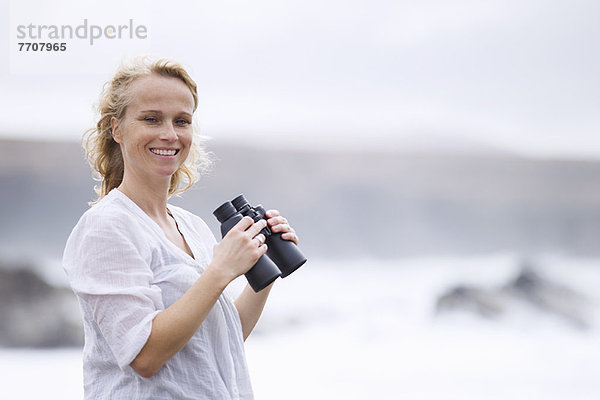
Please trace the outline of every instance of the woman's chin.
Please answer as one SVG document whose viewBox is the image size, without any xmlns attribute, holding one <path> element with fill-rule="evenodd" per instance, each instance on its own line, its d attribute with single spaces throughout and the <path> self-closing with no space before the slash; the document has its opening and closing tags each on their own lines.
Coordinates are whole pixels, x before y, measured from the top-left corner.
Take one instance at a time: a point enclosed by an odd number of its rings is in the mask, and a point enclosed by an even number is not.
<svg viewBox="0 0 600 400">
<path fill-rule="evenodd" d="M 171 168 L 159 168 L 161 169 L 156 169 L 153 171 L 153 175 L 158 179 L 162 178 L 167 179 L 171 178 L 177 171 L 177 169 Z"/>
</svg>

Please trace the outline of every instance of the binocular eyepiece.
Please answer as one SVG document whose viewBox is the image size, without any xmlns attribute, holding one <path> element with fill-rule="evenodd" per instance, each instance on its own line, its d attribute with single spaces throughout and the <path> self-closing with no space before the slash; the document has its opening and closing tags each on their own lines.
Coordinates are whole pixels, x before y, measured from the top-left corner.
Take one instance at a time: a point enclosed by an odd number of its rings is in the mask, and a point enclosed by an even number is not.
<svg viewBox="0 0 600 400">
<path fill-rule="evenodd" d="M 272 232 L 268 226 L 259 232 L 265 236 L 268 249 L 266 254 L 260 257 L 257 262 L 245 275 L 250 285 L 255 292 L 259 292 L 270 284 L 280 276 L 283 278 L 289 275 L 305 263 L 307 259 L 293 242 L 281 238 L 281 233 Z M 261 205 L 251 206 L 242 194 L 232 200 L 224 203 L 213 212 L 213 214 L 221 224 L 221 234 L 224 237 L 230 229 L 240 221 L 245 216 L 250 216 L 256 223 L 261 219 L 267 219 L 265 215 L 265 210 Z"/>
</svg>

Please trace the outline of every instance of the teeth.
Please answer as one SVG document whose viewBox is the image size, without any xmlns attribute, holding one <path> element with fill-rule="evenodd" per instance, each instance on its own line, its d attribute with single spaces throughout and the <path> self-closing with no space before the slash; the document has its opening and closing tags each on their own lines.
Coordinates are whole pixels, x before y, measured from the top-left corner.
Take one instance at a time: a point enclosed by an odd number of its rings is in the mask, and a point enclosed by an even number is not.
<svg viewBox="0 0 600 400">
<path fill-rule="evenodd" d="M 173 149 L 169 150 L 157 149 L 151 149 L 149 150 L 155 154 L 160 155 L 172 156 L 176 154 L 177 150 Z"/>
</svg>

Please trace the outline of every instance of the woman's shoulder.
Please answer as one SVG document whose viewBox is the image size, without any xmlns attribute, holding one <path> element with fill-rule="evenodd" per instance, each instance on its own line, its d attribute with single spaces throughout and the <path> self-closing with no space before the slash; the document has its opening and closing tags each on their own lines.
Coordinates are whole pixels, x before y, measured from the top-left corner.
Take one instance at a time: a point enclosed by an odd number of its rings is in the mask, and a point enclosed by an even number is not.
<svg viewBox="0 0 600 400">
<path fill-rule="evenodd" d="M 140 223 L 139 219 L 124 200 L 121 198 L 116 190 L 113 190 L 85 211 L 79 219 L 72 231 L 71 236 L 78 235 L 86 235 L 92 233 L 104 235 L 111 235 L 111 232 L 128 233 L 135 233 L 138 229 Z"/>
<path fill-rule="evenodd" d="M 116 222 L 120 221 L 125 222 L 133 218 L 133 214 L 128 209 L 127 205 L 119 195 L 118 190 L 112 190 L 95 204 L 86 210 L 81 217 L 79 221 Z"/>
<path fill-rule="evenodd" d="M 79 255 L 91 246 L 95 249 L 110 249 L 129 246 L 145 252 L 148 247 L 148 234 L 138 216 L 130 210 L 126 202 L 113 190 L 85 211 L 71 231 L 66 243 L 63 257 Z"/>
</svg>

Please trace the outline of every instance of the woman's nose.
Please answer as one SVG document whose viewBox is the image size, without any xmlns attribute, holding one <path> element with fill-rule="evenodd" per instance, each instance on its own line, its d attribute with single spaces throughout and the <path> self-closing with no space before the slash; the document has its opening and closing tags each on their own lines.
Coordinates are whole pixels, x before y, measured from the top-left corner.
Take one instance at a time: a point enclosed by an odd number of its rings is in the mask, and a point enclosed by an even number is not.
<svg viewBox="0 0 600 400">
<path fill-rule="evenodd" d="M 176 141 L 178 138 L 177 134 L 172 124 L 165 124 L 164 128 L 161 132 L 159 139 L 169 141 Z"/>
</svg>

